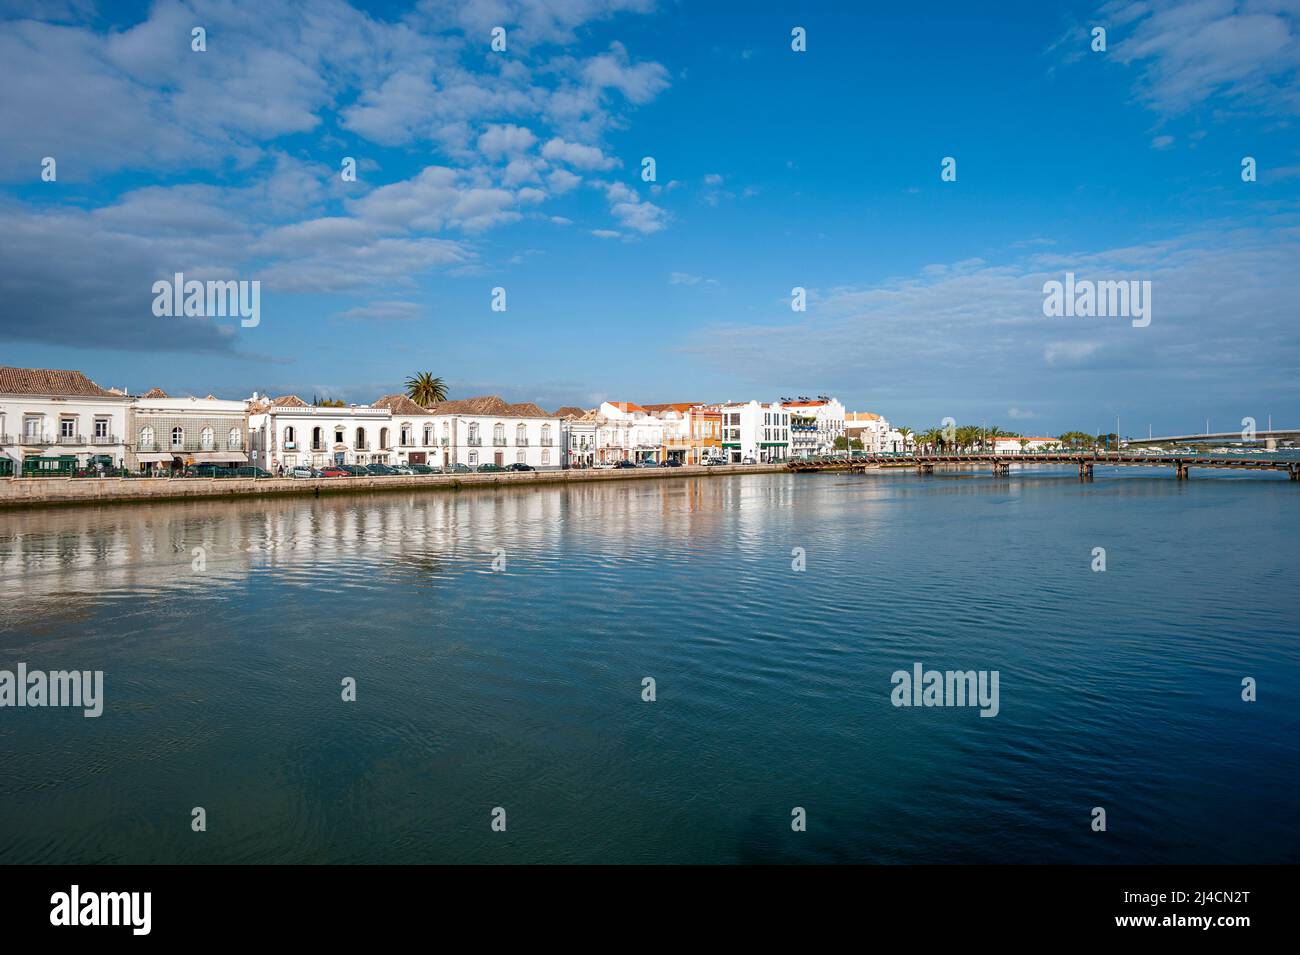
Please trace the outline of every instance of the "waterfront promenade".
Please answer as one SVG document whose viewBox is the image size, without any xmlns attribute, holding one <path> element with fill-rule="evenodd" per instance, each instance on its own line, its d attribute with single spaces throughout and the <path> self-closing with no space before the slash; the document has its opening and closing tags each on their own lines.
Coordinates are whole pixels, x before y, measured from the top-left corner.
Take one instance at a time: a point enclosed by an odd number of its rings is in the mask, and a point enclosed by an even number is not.
<svg viewBox="0 0 1300 955">
<path fill-rule="evenodd" d="M 538 485 L 760 473 L 787 471 L 786 463 L 751 465 L 687 466 L 672 468 L 584 469 L 520 472 L 470 473 L 299 479 L 287 478 L 18 478 L 0 479 L 0 508 L 39 506 L 146 502 L 172 500 L 282 496 L 316 496 L 344 493 L 426 490 L 452 490 L 490 486 L 534 486 Z"/>
</svg>

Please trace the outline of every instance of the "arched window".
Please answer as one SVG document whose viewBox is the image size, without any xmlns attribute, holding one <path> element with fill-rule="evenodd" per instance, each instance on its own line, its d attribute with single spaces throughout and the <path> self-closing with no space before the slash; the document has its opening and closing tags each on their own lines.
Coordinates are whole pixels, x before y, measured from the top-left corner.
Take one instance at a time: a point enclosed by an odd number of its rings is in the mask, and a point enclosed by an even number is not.
<svg viewBox="0 0 1300 955">
<path fill-rule="evenodd" d="M 400 444 L 403 446 L 409 446 L 413 444 L 413 426 L 408 422 L 403 422 L 400 427 Z"/>
<path fill-rule="evenodd" d="M 213 427 L 204 427 L 201 431 L 201 446 L 203 450 L 211 450 L 214 448 L 215 434 Z"/>
<path fill-rule="evenodd" d="M 173 448 L 181 448 L 184 444 L 184 429 L 178 426 L 173 428 L 171 432 L 171 444 Z"/>
<path fill-rule="evenodd" d="M 318 451 L 323 450 L 323 433 L 322 428 L 318 426 L 313 428 L 312 433 L 312 451 Z"/>
<path fill-rule="evenodd" d="M 505 434 L 505 425 L 499 422 L 494 425 L 494 445 L 504 446 L 506 441 Z"/>
<path fill-rule="evenodd" d="M 468 441 L 470 445 L 478 444 L 480 441 L 479 423 L 475 422 L 469 424 L 468 431 Z"/>
<path fill-rule="evenodd" d="M 141 427 L 139 438 L 139 444 L 142 449 L 152 448 L 154 444 L 154 429 L 150 426 Z"/>
<path fill-rule="evenodd" d="M 379 447 L 381 450 L 389 448 L 389 429 L 385 427 L 380 429 L 379 436 Z"/>
<path fill-rule="evenodd" d="M 516 432 L 516 445 L 525 445 L 527 442 L 527 437 L 526 426 L 522 423 L 517 425 Z"/>
<path fill-rule="evenodd" d="M 366 450 L 366 443 L 365 432 L 363 428 L 358 427 L 355 432 L 355 450 Z"/>
<path fill-rule="evenodd" d="M 551 426 L 548 424 L 544 424 L 541 429 L 541 444 L 548 447 L 551 443 Z"/>
<path fill-rule="evenodd" d="M 242 439 L 241 430 L 237 427 L 230 429 L 228 436 L 228 448 L 236 450 L 240 448 L 242 444 Z"/>
<path fill-rule="evenodd" d="M 434 442 L 434 430 L 432 424 L 425 424 L 423 431 L 423 446 L 432 446 Z"/>
</svg>

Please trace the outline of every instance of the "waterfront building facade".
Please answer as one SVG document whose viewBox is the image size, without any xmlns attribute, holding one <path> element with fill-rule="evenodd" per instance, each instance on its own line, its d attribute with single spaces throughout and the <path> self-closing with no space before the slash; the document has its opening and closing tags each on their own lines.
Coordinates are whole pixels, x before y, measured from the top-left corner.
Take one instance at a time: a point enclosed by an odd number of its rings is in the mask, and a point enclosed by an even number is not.
<svg viewBox="0 0 1300 955">
<path fill-rule="evenodd" d="M 1007 454 L 1020 453 L 1024 451 L 1031 451 L 1048 450 L 1058 448 L 1061 442 L 1058 438 L 1047 436 L 1026 437 L 1020 436 L 1005 436 L 994 438 L 994 453 Z"/>
<path fill-rule="evenodd" d="M 893 428 L 881 414 L 863 412 L 847 414 L 845 420 L 845 433 L 851 440 L 856 439 L 861 440 L 863 450 L 869 453 L 900 452 L 909 450 L 910 446 L 900 431 Z"/>
<path fill-rule="evenodd" d="M 625 460 L 638 464 L 662 461 L 664 428 L 664 422 L 648 412 L 646 408 L 631 402 L 603 402 L 597 412 L 597 462 L 604 464 L 613 464 Z"/>
<path fill-rule="evenodd" d="M 721 459 L 721 413 L 714 408 L 698 402 L 685 402 L 648 405 L 644 406 L 649 413 L 663 422 L 664 429 L 662 438 L 664 458 L 677 460 L 686 465 L 697 465 L 708 459 Z"/>
<path fill-rule="evenodd" d="M 244 400 L 224 400 L 213 397 L 170 397 L 160 389 L 155 388 L 132 400 L 129 406 L 126 446 L 126 465 L 129 469 L 146 473 L 175 472 L 192 465 L 215 464 L 226 468 L 249 464 L 248 405 Z"/>
<path fill-rule="evenodd" d="M 441 428 L 444 418 L 434 414 L 404 394 L 381 396 L 368 407 L 388 410 L 391 424 L 387 429 L 380 428 L 381 439 L 387 443 L 384 450 L 390 457 L 382 463 L 395 464 L 417 464 L 442 467 L 446 446 L 441 443 Z"/>
<path fill-rule="evenodd" d="M 802 458 L 831 453 L 835 448 L 835 441 L 845 435 L 846 417 L 845 406 L 837 399 L 821 395 L 814 399 L 801 396 L 797 399 L 783 401 L 782 406 L 790 411 L 790 456 Z"/>
<path fill-rule="evenodd" d="M 0 367 L 0 459 L 0 473 L 21 474 L 24 470 L 37 473 L 125 466 L 127 419 L 131 398 L 122 391 L 102 388 L 79 371 L 4 367 Z"/>
<path fill-rule="evenodd" d="M 573 405 L 556 409 L 555 415 L 560 421 L 562 457 L 560 465 L 564 468 L 591 468 L 596 462 L 596 410 L 586 411 Z"/>
<path fill-rule="evenodd" d="M 771 463 L 787 460 L 790 455 L 790 411 L 778 403 L 766 403 L 752 400 L 745 403 L 728 403 L 720 406 L 722 434 L 721 447 L 727 463 L 741 463 L 751 460 L 758 463 Z"/>
<path fill-rule="evenodd" d="M 331 464 L 356 464 L 387 463 L 393 457 L 391 415 L 388 409 L 354 405 L 342 408 L 312 406 L 293 394 L 270 400 L 254 394 L 249 404 L 250 459 L 253 464 L 273 473 L 300 465 L 319 468 Z"/>
<path fill-rule="evenodd" d="M 561 443 L 561 419 L 532 403 L 508 403 L 496 395 L 442 402 L 428 407 L 427 411 L 435 418 L 442 467 L 464 465 L 472 468 L 485 464 L 507 467 L 513 464 L 524 464 L 540 470 L 557 470 L 562 466 Z"/>
</svg>

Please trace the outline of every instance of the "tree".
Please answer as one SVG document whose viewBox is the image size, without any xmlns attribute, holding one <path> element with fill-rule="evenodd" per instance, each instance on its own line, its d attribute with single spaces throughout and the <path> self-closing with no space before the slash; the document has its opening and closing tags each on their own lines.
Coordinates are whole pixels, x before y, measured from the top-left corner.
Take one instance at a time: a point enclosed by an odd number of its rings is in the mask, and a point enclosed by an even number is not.
<svg viewBox="0 0 1300 955">
<path fill-rule="evenodd" d="M 317 396 L 313 396 L 312 405 L 316 407 L 334 407 L 338 408 L 345 407 L 345 402 L 340 399 L 333 399 Z"/>
<path fill-rule="evenodd" d="M 436 377 L 430 372 L 422 372 L 408 378 L 406 382 L 407 395 L 416 403 L 425 407 L 447 400 L 447 392 L 445 382 L 440 377 Z"/>
</svg>

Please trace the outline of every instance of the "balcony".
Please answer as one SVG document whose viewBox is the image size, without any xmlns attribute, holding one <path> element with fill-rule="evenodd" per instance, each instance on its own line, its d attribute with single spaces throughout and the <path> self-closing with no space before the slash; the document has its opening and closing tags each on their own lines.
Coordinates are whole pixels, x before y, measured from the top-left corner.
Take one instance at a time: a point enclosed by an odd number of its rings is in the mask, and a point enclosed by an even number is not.
<svg viewBox="0 0 1300 955">
<path fill-rule="evenodd" d="M 525 438 L 520 438 L 516 440 L 516 447 L 525 447 L 529 446 L 529 439 Z"/>
<path fill-rule="evenodd" d="M 538 443 L 542 447 L 553 447 L 555 442 L 551 439 L 543 439 Z"/>
<path fill-rule="evenodd" d="M 439 443 L 443 447 L 448 447 L 450 442 L 449 437 L 444 436 L 440 438 Z"/>
<path fill-rule="evenodd" d="M 107 434 L 109 435 L 95 435 L 91 437 L 91 445 L 114 445 L 120 443 L 116 435 Z"/>
<path fill-rule="evenodd" d="M 499 447 L 505 447 L 507 444 L 506 438 L 502 437 L 500 438 L 494 437 L 493 441 L 493 445 Z"/>
<path fill-rule="evenodd" d="M 86 443 L 84 437 L 79 434 L 60 434 L 57 439 L 57 444 L 62 445 L 83 445 Z"/>
<path fill-rule="evenodd" d="M 467 439 L 467 445 L 471 447 L 482 447 L 482 439 L 477 437 L 471 437 Z"/>
<path fill-rule="evenodd" d="M 368 451 L 372 450 L 372 445 L 368 442 L 354 442 L 352 449 L 356 451 Z"/>
</svg>

